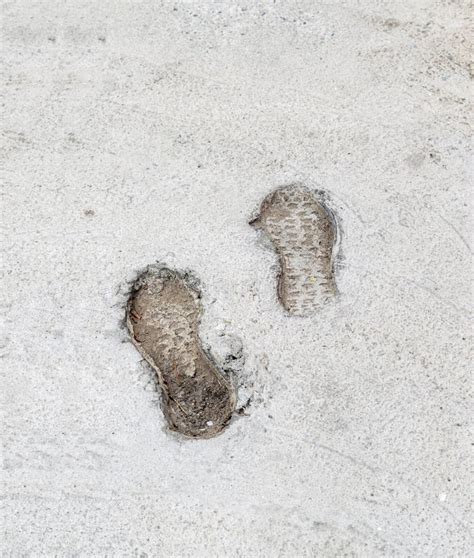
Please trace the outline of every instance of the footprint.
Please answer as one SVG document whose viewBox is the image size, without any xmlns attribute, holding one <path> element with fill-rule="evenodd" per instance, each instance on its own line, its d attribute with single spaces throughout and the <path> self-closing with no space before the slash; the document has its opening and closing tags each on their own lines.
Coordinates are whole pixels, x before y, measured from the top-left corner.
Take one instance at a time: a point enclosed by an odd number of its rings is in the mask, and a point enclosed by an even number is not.
<svg viewBox="0 0 474 558">
<path fill-rule="evenodd" d="M 149 267 L 135 282 L 127 307 L 127 325 L 135 346 L 157 373 L 163 394 L 164 413 L 171 429 L 193 438 L 209 438 L 215 436 L 226 426 L 236 406 L 236 395 L 233 386 L 225 379 L 209 356 L 202 349 L 198 331 L 202 309 L 197 281 L 188 274 L 184 274 L 162 267 Z"/>
<path fill-rule="evenodd" d="M 264 231 L 270 240 L 279 258 L 280 268 L 278 279 L 278 297 L 285 310 L 292 316 L 306 316 L 311 315 L 329 301 L 337 292 L 333 269 L 335 244 L 337 239 L 337 225 L 335 217 L 325 204 L 310 191 L 300 184 L 292 184 L 278 189 L 267 196 L 262 202 L 259 215 L 249 223 L 256 229 Z"/>
</svg>

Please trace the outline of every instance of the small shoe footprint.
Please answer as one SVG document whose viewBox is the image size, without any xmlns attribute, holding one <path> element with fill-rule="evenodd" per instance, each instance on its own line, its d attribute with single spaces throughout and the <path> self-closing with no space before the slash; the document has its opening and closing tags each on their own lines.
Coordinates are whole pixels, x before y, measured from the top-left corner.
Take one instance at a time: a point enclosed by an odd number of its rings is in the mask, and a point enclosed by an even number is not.
<svg viewBox="0 0 474 558">
<path fill-rule="evenodd" d="M 331 211 L 307 189 L 299 184 L 292 184 L 278 189 L 267 196 L 261 204 L 259 215 L 248 223 L 256 229 L 264 231 L 270 240 L 279 258 L 280 270 L 278 278 L 278 298 L 288 314 L 296 316 L 309 316 L 319 309 L 337 293 L 333 267 L 334 249 L 337 238 L 337 226 L 335 218 Z"/>
<path fill-rule="evenodd" d="M 199 291 L 191 277 L 166 268 L 150 267 L 135 282 L 127 307 L 127 325 L 134 344 L 142 355 L 157 373 L 162 390 L 164 414 L 171 429 L 193 438 L 209 438 L 215 436 L 226 426 L 236 406 L 236 395 L 233 386 L 221 374 L 215 364 L 202 348 L 198 331 L 202 308 Z"/>
</svg>

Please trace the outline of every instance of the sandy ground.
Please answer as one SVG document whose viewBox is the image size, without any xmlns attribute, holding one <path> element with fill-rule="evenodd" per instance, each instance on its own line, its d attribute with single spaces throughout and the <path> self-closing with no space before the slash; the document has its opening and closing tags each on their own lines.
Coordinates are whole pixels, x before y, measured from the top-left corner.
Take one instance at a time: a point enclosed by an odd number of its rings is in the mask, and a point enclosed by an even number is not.
<svg viewBox="0 0 474 558">
<path fill-rule="evenodd" d="M 4 2 L 2 35 L 6 98 L 3 143 L 7 166 L 3 219 L 6 231 L 3 363 L 4 556 L 285 557 L 467 556 L 470 547 L 467 449 L 470 262 L 467 95 L 469 79 L 466 32 L 468 0 L 111 1 L 17 0 Z M 242 395 L 253 398 L 246 416 L 238 416 L 220 437 L 188 442 L 166 431 L 153 376 L 127 338 L 122 322 L 129 283 L 148 264 L 158 261 L 195 273 L 203 284 L 205 314 L 201 336 L 217 359 L 243 348 L 238 374 Z M 343 229 L 337 276 L 340 297 L 311 319 L 285 317 L 275 295 L 276 258 L 247 222 L 269 190 L 294 180 L 325 191 Z"/>
</svg>

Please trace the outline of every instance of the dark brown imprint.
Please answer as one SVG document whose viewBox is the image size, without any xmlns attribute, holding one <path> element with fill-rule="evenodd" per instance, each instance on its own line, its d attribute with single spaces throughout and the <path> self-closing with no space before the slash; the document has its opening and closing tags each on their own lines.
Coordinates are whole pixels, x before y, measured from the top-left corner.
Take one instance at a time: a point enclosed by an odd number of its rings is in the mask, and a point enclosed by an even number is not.
<svg viewBox="0 0 474 558">
<path fill-rule="evenodd" d="M 333 253 L 337 238 L 337 226 L 333 213 L 311 191 L 299 184 L 284 186 L 269 194 L 262 202 L 259 215 L 249 223 L 255 228 L 264 231 L 270 240 L 279 258 L 280 270 L 278 278 L 278 298 L 288 313 L 297 316 L 308 316 L 320 308 L 337 293 L 333 267 Z"/>
<path fill-rule="evenodd" d="M 202 349 L 198 331 L 202 309 L 199 291 L 189 276 L 169 269 L 149 267 L 135 282 L 127 307 L 127 325 L 135 346 L 156 372 L 162 389 L 164 413 L 170 428 L 190 437 L 199 438 L 210 438 L 220 433 L 230 419 L 236 404 L 235 390 L 228 380 L 224 378 L 212 360 Z"/>
</svg>

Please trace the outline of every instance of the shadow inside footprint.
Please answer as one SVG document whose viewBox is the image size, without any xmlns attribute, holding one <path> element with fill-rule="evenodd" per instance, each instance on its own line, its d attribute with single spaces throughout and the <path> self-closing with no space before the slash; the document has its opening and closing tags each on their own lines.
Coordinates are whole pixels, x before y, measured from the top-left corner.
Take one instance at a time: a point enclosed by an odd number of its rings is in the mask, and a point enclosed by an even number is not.
<svg viewBox="0 0 474 558">
<path fill-rule="evenodd" d="M 233 386 L 220 372 L 211 358 L 203 351 L 199 335 L 199 325 L 202 308 L 199 291 L 192 277 L 163 267 L 149 267 L 136 281 L 128 302 L 126 320 L 134 345 L 157 373 L 163 393 L 163 403 L 164 413 L 171 429 L 193 438 L 209 438 L 215 436 L 226 426 L 236 406 L 236 395 Z"/>
<path fill-rule="evenodd" d="M 337 293 L 333 264 L 333 253 L 337 238 L 337 224 L 333 213 L 309 190 L 298 183 L 278 188 L 264 199 L 261 205 L 259 215 L 248 224 L 264 232 L 271 242 L 279 258 L 280 270 L 278 281 L 278 299 L 290 315 L 307 316 L 315 312 Z"/>
</svg>

